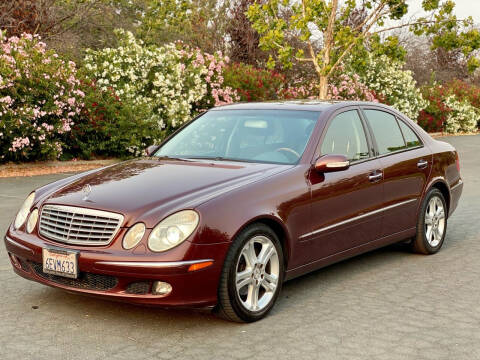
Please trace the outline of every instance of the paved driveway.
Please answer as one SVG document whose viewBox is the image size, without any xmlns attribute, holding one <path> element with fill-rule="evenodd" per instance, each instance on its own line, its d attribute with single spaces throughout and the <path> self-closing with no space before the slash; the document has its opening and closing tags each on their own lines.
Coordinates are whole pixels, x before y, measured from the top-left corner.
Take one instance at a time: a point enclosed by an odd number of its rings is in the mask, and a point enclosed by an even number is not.
<svg viewBox="0 0 480 360">
<path fill-rule="evenodd" d="M 460 152 L 462 172 L 465 183 L 463 198 L 454 216 L 450 219 L 447 239 L 442 251 L 433 256 L 414 255 L 397 246 L 387 248 L 340 263 L 286 283 L 280 298 L 270 316 L 261 322 L 245 325 L 231 323 L 220 320 L 207 313 L 137 307 L 74 295 L 19 278 L 12 272 L 4 247 L 0 244 L 0 359 L 176 359 L 180 358 L 199 359 L 261 358 L 272 359 L 480 359 L 480 136 L 446 137 Z M 0 179 L 0 233 L 4 233 L 14 214 L 31 189 L 64 176 L 58 175 L 29 178 Z"/>
</svg>

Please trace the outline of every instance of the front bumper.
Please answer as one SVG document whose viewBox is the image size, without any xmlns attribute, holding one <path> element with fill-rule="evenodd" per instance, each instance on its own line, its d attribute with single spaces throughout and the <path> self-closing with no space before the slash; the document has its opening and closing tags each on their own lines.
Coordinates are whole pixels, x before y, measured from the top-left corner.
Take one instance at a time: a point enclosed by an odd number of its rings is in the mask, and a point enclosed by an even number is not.
<svg viewBox="0 0 480 360">
<path fill-rule="evenodd" d="M 131 303 L 164 306 L 206 307 L 215 305 L 217 301 L 217 289 L 224 258 L 230 243 L 218 243 L 210 245 L 194 244 L 186 241 L 167 254 L 150 254 L 144 249 L 137 250 L 137 254 L 116 248 L 75 247 L 43 239 L 37 235 L 17 232 L 11 228 L 5 237 L 5 244 L 15 272 L 22 277 L 47 285 L 67 290 L 67 291 L 108 298 Z M 78 279 L 70 279 L 42 272 L 42 248 L 53 248 L 79 251 L 78 263 L 79 273 Z M 154 281 L 168 282 L 172 287 L 172 292 L 166 296 L 153 295 L 151 289 Z M 213 261 L 212 266 L 196 271 L 189 271 L 189 265 L 207 260 Z M 181 259 L 180 261 L 171 258 Z"/>
</svg>

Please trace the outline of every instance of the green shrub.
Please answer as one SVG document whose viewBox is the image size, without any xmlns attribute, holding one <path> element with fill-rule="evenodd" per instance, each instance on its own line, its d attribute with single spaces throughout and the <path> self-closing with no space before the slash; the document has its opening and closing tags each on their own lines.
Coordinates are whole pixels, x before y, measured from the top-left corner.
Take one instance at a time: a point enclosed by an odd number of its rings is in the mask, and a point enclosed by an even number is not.
<svg viewBox="0 0 480 360">
<path fill-rule="evenodd" d="M 90 78 L 95 79 L 99 89 L 105 92 L 113 90 L 119 99 L 140 112 L 147 122 L 155 122 L 160 132 L 155 133 L 165 136 L 191 118 L 196 112 L 213 106 L 231 102 L 235 99 L 235 93 L 229 88 L 223 86 L 223 79 L 221 75 L 228 59 L 224 58 L 220 53 L 214 55 L 202 53 L 199 49 L 193 50 L 180 43 L 168 44 L 160 47 L 152 45 L 147 46 L 128 32 L 116 30 L 119 40 L 118 47 L 102 49 L 98 51 L 88 50 L 85 60 L 85 68 Z"/>
<path fill-rule="evenodd" d="M 0 162 L 13 161 L 54 159 L 60 156 L 64 150 L 63 143 L 65 137 L 71 130 L 74 120 L 80 113 L 83 106 L 84 94 L 80 87 L 80 83 L 76 73 L 76 67 L 73 62 L 65 63 L 55 52 L 46 50 L 46 45 L 40 41 L 39 37 L 24 33 L 20 38 L 15 36 L 8 38 L 0 31 Z"/>
<path fill-rule="evenodd" d="M 247 64 L 241 63 L 234 63 L 227 67 L 224 71 L 223 75 L 225 84 L 236 91 L 241 101 L 258 101 L 275 100 L 283 97 L 283 90 L 285 87 L 285 77 L 277 72 L 271 70 L 259 69 Z"/>
<path fill-rule="evenodd" d="M 423 95 L 427 102 L 427 106 L 421 111 L 417 122 L 425 129 L 432 132 L 439 131 L 444 131 L 449 133 L 464 132 L 474 132 L 478 126 L 480 98 L 480 89 L 457 79 L 443 85 L 436 84 L 428 86 L 422 88 Z"/>
<path fill-rule="evenodd" d="M 160 138 L 159 130 L 157 124 L 150 119 L 147 114 L 143 113 L 141 108 L 133 106 L 125 101 L 121 101 L 117 95 L 111 90 L 104 91 L 98 88 L 94 82 L 85 82 L 83 88 L 86 95 L 84 100 L 85 105 L 80 115 L 73 126 L 69 136 L 67 153 L 69 157 L 78 157 L 84 159 L 99 157 L 117 157 L 122 158 L 141 155 L 146 147 L 153 144 L 155 139 Z"/>
<path fill-rule="evenodd" d="M 374 92 L 376 98 L 381 102 L 388 104 L 402 112 L 413 120 L 417 119 L 420 110 L 424 108 L 426 104 L 419 89 L 413 77 L 411 72 L 403 69 L 403 63 L 399 61 L 394 61 L 385 55 L 375 57 L 371 53 L 366 64 L 364 72 L 359 73 L 359 81 L 365 85 Z M 354 76 L 353 71 L 349 75 Z"/>
</svg>

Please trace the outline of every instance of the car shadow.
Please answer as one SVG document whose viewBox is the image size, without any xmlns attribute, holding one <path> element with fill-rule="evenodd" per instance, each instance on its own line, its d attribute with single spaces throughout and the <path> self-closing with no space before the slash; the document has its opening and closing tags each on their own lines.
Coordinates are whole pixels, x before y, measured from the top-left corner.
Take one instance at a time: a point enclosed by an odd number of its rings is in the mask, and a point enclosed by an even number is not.
<svg viewBox="0 0 480 360">
<path fill-rule="evenodd" d="M 343 286 L 342 282 L 350 282 L 352 277 L 366 272 L 379 271 L 390 269 L 395 266 L 395 262 L 402 262 L 412 256 L 423 256 L 411 252 L 409 244 L 403 242 L 388 246 L 359 255 L 338 262 L 285 282 L 283 286 L 282 293 L 272 313 L 280 312 L 285 308 L 297 303 L 307 296 L 311 296 L 312 291 L 320 294 L 328 291 L 329 288 L 335 286 L 340 288 Z"/>
<path fill-rule="evenodd" d="M 39 286 L 37 295 L 31 294 L 33 299 L 38 299 L 38 304 L 34 304 L 40 311 L 58 315 L 59 312 L 70 318 L 81 319 L 76 321 L 87 321 L 93 319 L 100 319 L 108 321 L 113 321 L 119 325 L 127 326 L 131 323 L 141 323 L 145 326 L 161 326 L 166 324 L 170 327 L 179 328 L 191 328 L 193 324 L 207 324 L 212 327 L 238 326 L 238 324 L 227 322 L 217 317 L 212 313 L 212 309 L 166 308 L 129 304 L 68 292 L 54 288 Z M 282 313 L 287 307 L 296 306 L 313 293 L 324 293 L 332 286 L 342 286 L 342 281 L 350 281 L 352 275 L 386 266 L 391 267 L 396 260 L 400 261 L 407 256 L 416 256 L 408 252 L 408 247 L 404 244 L 397 244 L 354 257 L 307 274 L 284 283 L 282 292 L 271 314 L 268 318 Z"/>
</svg>

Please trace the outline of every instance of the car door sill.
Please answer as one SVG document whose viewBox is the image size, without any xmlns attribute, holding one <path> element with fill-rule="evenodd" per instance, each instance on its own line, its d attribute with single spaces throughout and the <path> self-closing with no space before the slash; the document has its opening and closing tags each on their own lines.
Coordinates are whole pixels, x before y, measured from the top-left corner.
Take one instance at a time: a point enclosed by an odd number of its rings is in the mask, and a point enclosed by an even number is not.
<svg viewBox="0 0 480 360">
<path fill-rule="evenodd" d="M 289 280 L 307 273 L 347 259 L 364 253 L 382 247 L 404 240 L 415 234 L 416 228 L 413 227 L 369 242 L 325 257 L 297 267 L 286 271 L 285 281 Z"/>
<path fill-rule="evenodd" d="M 300 241 L 306 241 L 308 237 L 318 234 L 349 223 L 355 221 L 392 209 L 418 200 L 417 198 L 414 198 L 391 205 L 369 212 L 350 218 L 322 228 L 313 231 L 302 235 L 299 238 Z"/>
</svg>

